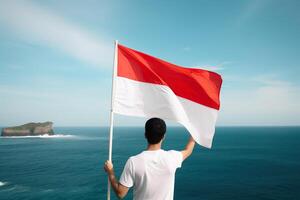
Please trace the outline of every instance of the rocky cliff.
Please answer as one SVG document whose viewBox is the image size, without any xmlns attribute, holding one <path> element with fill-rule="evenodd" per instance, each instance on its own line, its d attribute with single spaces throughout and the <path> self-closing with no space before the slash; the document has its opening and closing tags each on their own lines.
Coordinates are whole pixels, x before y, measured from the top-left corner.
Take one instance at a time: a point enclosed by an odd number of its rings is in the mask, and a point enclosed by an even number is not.
<svg viewBox="0 0 300 200">
<path fill-rule="evenodd" d="M 45 122 L 43 123 L 29 123 L 19 126 L 3 128 L 2 131 L 2 136 L 32 136 L 48 134 L 50 135 L 54 135 L 53 127 L 52 129 L 53 123 L 51 122 Z"/>
</svg>

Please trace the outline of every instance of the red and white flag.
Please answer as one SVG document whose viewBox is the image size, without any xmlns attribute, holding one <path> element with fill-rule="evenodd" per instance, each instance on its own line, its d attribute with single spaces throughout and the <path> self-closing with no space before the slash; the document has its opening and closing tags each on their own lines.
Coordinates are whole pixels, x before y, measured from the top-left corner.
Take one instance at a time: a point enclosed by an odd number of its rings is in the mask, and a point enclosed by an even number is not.
<svg viewBox="0 0 300 200">
<path fill-rule="evenodd" d="M 199 69 L 181 67 L 162 60 L 138 51 L 128 48 L 122 45 L 117 45 L 117 68 L 116 76 L 114 80 L 115 85 L 113 109 L 113 112 L 124 115 L 147 117 L 157 117 L 176 121 L 185 126 L 197 143 L 207 148 L 211 148 L 213 138 L 215 130 L 215 126 L 220 105 L 219 95 L 222 82 L 221 76 L 215 72 Z"/>
</svg>

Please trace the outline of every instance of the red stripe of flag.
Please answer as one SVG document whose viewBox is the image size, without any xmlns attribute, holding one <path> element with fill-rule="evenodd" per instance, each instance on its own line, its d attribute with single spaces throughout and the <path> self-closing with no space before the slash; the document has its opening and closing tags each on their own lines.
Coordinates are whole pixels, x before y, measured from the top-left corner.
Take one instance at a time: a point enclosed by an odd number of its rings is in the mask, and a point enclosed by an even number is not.
<svg viewBox="0 0 300 200">
<path fill-rule="evenodd" d="M 178 96 L 203 105 L 212 108 L 219 110 L 220 106 L 220 102 L 219 98 L 222 79 L 220 75 L 214 72 L 200 69 L 188 68 L 178 66 L 146 54 L 126 47 L 118 44 L 118 76 L 141 82 L 163 85 L 167 86 Z"/>
</svg>

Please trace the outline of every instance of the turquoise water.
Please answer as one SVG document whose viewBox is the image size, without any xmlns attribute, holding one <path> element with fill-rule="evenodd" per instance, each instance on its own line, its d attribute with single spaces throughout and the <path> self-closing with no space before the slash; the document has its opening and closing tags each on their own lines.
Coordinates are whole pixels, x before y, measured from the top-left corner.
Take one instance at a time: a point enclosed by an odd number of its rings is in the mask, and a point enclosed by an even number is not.
<svg viewBox="0 0 300 200">
<path fill-rule="evenodd" d="M 175 199 L 197 200 L 216 199 L 220 200 L 235 199 L 251 200 L 256 199 L 276 199 L 283 200 L 300 199 L 300 127 L 219 127 L 216 132 L 213 149 L 209 150 L 198 146 L 192 155 L 177 172 L 175 190 Z M 86 128 L 67 127 L 54 129 L 56 133 L 67 135 L 54 138 L 0 138 L 0 199 L 39 200 L 70 199 L 74 200 L 95 199 L 106 199 L 107 180 L 103 168 L 103 163 L 107 157 L 108 151 L 107 128 Z M 130 156 L 138 153 L 145 148 L 145 142 L 143 134 L 143 128 L 115 128 L 113 158 L 116 174 L 119 175 L 126 160 Z M 179 149 L 183 148 L 188 138 L 184 128 L 169 128 L 164 149 Z M 131 190 L 126 200 L 133 198 Z M 113 195 L 113 199 L 118 199 Z"/>
</svg>

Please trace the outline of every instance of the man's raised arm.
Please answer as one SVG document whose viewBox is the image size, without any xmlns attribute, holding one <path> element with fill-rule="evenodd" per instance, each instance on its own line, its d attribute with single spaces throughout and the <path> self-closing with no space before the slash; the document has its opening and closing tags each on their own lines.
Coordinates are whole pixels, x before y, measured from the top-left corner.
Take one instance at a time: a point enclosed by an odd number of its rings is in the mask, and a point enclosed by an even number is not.
<svg viewBox="0 0 300 200">
<path fill-rule="evenodd" d="M 181 151 L 181 152 L 183 156 L 183 161 L 191 155 L 193 151 L 195 144 L 195 140 L 191 137 L 190 137 L 188 142 L 184 150 Z"/>
</svg>

